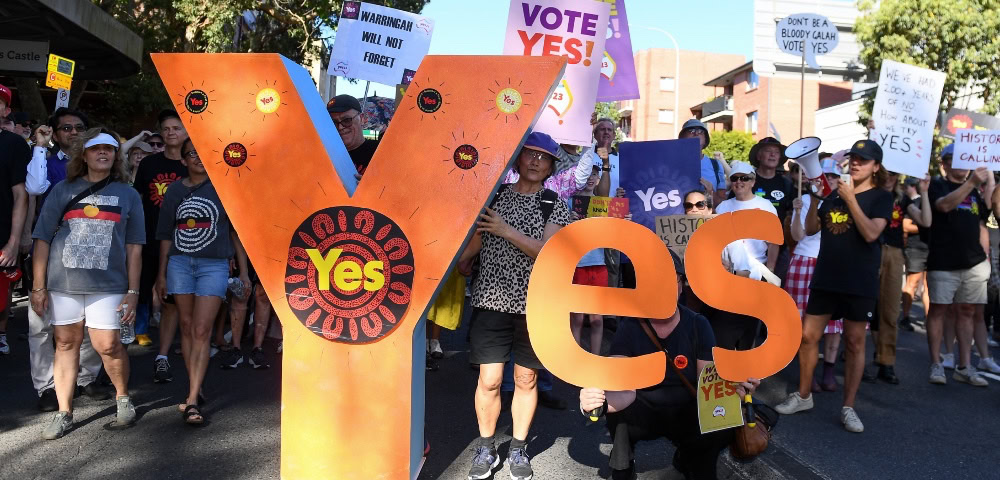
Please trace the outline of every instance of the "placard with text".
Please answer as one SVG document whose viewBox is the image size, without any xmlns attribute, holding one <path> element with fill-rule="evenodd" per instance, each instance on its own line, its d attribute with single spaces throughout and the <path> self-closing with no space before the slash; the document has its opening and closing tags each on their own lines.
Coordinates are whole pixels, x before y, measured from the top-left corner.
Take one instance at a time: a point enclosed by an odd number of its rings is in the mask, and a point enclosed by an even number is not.
<svg viewBox="0 0 1000 480">
<path fill-rule="evenodd" d="M 927 174 L 933 147 L 932 143 L 945 77 L 944 73 L 889 60 L 883 60 L 876 97 L 871 117 L 875 124 L 870 138 L 878 143 L 883 151 L 883 166 L 890 171 L 923 178 Z"/>
<path fill-rule="evenodd" d="M 955 134 L 955 147 L 952 160 L 952 167 L 958 169 L 966 169 L 973 170 L 979 167 L 986 167 L 992 171 L 1000 171 L 1000 130 L 988 130 L 960 129 Z"/>
<path fill-rule="evenodd" d="M 391 85 L 410 83 L 423 58 L 428 52 L 435 21 L 427 17 L 373 4 L 354 1 L 344 1 L 328 68 L 328 74 Z"/>
<path fill-rule="evenodd" d="M 504 49 L 504 55 L 545 56 L 565 56 L 568 60 L 565 74 L 549 99 L 545 109 L 534 129 L 548 134 L 559 143 L 575 145 L 590 145 L 592 136 L 590 121 L 597 99 L 598 85 L 605 48 L 606 32 L 609 22 L 610 4 L 600 1 L 552 0 L 511 0 Z M 498 82 L 495 88 L 501 90 L 517 86 L 519 79 L 513 78 L 506 84 Z M 501 116 L 506 106 L 498 103 L 493 109 Z"/>
</svg>

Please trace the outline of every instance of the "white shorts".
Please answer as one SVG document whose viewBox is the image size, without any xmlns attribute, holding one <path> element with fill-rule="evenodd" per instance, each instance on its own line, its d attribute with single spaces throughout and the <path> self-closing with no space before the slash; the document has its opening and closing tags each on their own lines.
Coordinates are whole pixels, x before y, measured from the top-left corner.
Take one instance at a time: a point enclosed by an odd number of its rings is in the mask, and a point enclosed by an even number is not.
<svg viewBox="0 0 1000 480">
<path fill-rule="evenodd" d="M 987 286 L 991 271 L 991 267 L 987 259 L 968 269 L 951 271 L 927 271 L 927 283 L 931 303 L 943 305 L 960 304 L 986 304 L 988 299 Z"/>
<path fill-rule="evenodd" d="M 69 325 L 84 321 L 86 327 L 105 330 L 114 330 L 121 329 L 117 309 L 125 294 L 91 294 L 87 295 L 50 292 L 49 296 L 51 313 L 51 325 Z"/>
</svg>

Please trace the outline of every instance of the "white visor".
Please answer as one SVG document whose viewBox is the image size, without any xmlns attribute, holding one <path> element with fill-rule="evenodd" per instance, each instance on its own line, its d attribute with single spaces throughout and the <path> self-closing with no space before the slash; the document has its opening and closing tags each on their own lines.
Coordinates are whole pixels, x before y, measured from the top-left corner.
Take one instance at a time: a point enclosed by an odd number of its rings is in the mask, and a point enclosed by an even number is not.
<svg viewBox="0 0 1000 480">
<path fill-rule="evenodd" d="M 86 149 L 98 145 L 112 145 L 115 149 L 119 148 L 118 142 L 110 135 L 106 133 L 101 133 L 94 138 L 86 142 L 84 148 Z"/>
</svg>

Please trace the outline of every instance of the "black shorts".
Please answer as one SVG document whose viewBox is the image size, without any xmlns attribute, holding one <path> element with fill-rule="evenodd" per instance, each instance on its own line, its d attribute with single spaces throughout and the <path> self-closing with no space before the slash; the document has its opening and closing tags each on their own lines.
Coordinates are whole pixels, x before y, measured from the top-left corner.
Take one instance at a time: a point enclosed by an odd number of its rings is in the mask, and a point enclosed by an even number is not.
<svg viewBox="0 0 1000 480">
<path fill-rule="evenodd" d="M 529 339 L 525 315 L 499 312 L 477 308 L 473 310 L 470 337 L 470 363 L 480 365 L 485 364 L 504 363 L 510 360 L 512 351 L 515 364 L 532 369 L 539 369 L 544 368 L 534 352 Z"/>
<path fill-rule="evenodd" d="M 842 318 L 849 321 L 864 322 L 871 322 L 875 316 L 877 299 L 822 290 L 812 289 L 810 293 L 806 313 L 810 315 L 832 315 L 833 319 Z"/>
</svg>

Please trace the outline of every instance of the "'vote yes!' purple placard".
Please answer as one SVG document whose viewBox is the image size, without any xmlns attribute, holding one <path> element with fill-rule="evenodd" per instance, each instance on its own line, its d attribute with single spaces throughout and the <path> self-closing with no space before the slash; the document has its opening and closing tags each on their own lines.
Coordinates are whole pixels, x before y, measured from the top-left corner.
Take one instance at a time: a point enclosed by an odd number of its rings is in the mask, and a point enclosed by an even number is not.
<svg viewBox="0 0 1000 480">
<path fill-rule="evenodd" d="M 505 55 L 546 56 L 567 56 L 568 62 L 564 76 L 550 98 L 534 129 L 552 135 L 556 142 L 577 145 L 591 145 L 590 118 L 596 103 L 610 9 L 610 5 L 602 1 L 554 0 L 521 1 L 512 0 L 510 7 L 504 49 Z M 512 85 L 502 85 L 498 88 L 517 88 L 517 80 L 511 79 Z"/>
</svg>

